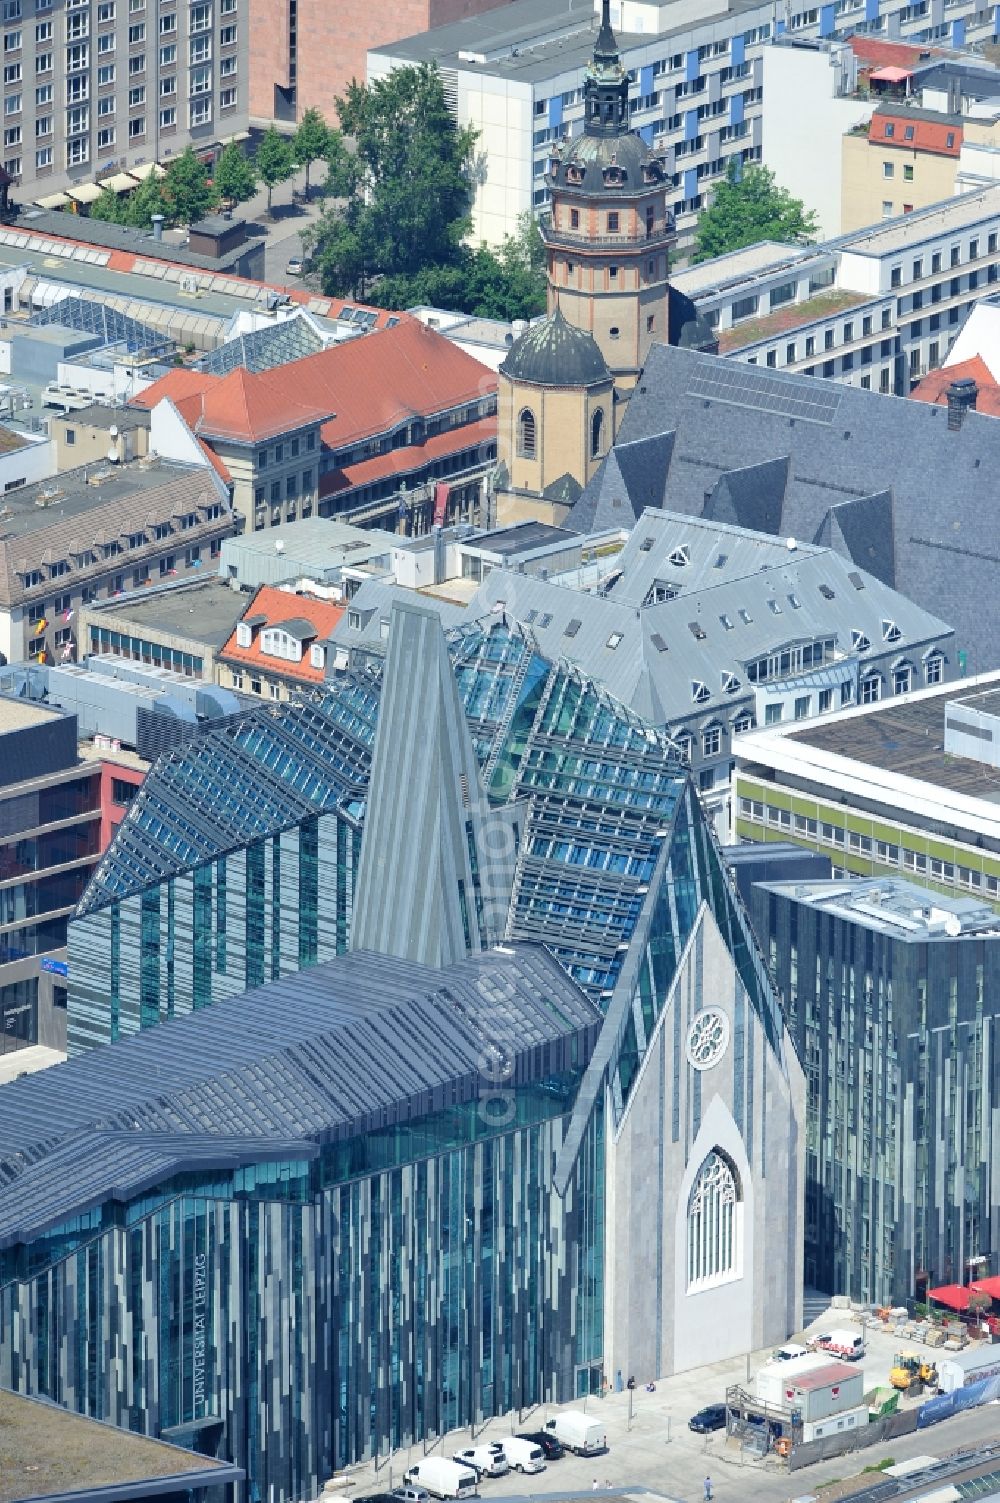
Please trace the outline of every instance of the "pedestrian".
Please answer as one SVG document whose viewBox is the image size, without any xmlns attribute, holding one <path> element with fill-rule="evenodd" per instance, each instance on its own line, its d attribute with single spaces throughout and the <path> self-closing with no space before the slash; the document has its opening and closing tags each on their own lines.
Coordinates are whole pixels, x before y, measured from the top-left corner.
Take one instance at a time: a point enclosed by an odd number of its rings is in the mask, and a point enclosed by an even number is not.
<svg viewBox="0 0 1000 1503">
<path fill-rule="evenodd" d="M 713 1496 L 711 1476 L 706 1476 L 704 1483 L 704 1497 L 705 1503 L 711 1503 Z"/>
<path fill-rule="evenodd" d="M 607 1478 L 605 1482 L 605 1489 L 609 1491 L 612 1490 L 613 1485 L 611 1479 Z"/>
<path fill-rule="evenodd" d="M 597 1477 L 595 1476 L 593 1480 L 592 1486 L 592 1490 L 595 1492 L 599 1490 L 599 1482 Z"/>
</svg>

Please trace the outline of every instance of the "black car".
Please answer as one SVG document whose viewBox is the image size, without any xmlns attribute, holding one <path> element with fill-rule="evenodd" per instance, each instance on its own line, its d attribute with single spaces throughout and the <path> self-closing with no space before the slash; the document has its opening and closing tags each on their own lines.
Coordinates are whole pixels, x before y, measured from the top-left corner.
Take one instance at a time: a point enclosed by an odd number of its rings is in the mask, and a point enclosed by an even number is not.
<svg viewBox="0 0 1000 1503">
<path fill-rule="evenodd" d="M 564 1454 L 564 1449 L 561 1443 L 550 1432 L 543 1431 L 539 1432 L 523 1433 L 517 1437 L 537 1445 L 543 1450 L 546 1460 L 553 1460 L 560 1459 Z"/>
<path fill-rule="evenodd" d="M 700 1434 L 707 1434 L 725 1428 L 727 1421 L 727 1408 L 725 1404 L 718 1404 L 705 1407 L 692 1416 L 689 1422 L 689 1429 Z"/>
</svg>

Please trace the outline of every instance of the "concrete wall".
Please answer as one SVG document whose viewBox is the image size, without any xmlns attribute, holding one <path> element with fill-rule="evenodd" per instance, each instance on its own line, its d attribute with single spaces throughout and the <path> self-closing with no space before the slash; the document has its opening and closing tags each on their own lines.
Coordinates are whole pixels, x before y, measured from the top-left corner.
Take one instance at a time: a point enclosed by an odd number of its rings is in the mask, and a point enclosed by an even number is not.
<svg viewBox="0 0 1000 1503">
<path fill-rule="evenodd" d="M 845 132 L 870 119 L 876 101 L 836 97 L 849 65 L 841 54 L 851 56 L 849 47 L 814 49 L 772 44 L 763 50 L 762 156 L 764 165 L 774 172 L 778 183 L 817 215 L 819 240 L 839 235 L 846 226 L 841 224 L 841 139 Z"/>
<path fill-rule="evenodd" d="M 904 213 L 940 202 L 954 194 L 958 159 L 895 145 L 872 143 L 867 135 L 844 135 L 842 142 L 842 231 L 847 233 Z M 885 176 L 886 163 L 894 170 L 891 179 Z"/>
</svg>

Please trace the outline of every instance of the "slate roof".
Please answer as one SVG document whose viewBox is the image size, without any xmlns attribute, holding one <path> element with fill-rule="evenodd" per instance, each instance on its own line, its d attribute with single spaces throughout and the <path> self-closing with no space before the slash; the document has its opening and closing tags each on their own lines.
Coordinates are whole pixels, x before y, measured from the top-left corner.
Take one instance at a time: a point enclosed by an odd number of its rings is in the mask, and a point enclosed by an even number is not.
<svg viewBox="0 0 1000 1503">
<path fill-rule="evenodd" d="M 322 1145 L 474 1099 L 492 1077 L 483 1070 L 483 1050 L 499 1049 L 514 1061 L 513 1086 L 545 1078 L 589 1057 L 600 1026 L 600 1014 L 542 945 L 520 943 L 463 960 L 444 971 L 368 952 L 352 953 L 104 1048 L 94 1049 L 46 1071 L 9 1083 L 0 1096 L 0 1247 L 23 1241 L 109 1200 L 126 1200 L 183 1172 L 232 1168 L 269 1159 L 304 1160 L 316 1157 Z"/>
<path fill-rule="evenodd" d="M 947 642 L 951 628 L 870 575 L 862 574 L 831 548 L 798 547 L 791 553 L 785 542 L 668 513 L 644 512 L 621 555 L 608 566 L 620 573 L 603 595 L 588 595 L 554 581 L 503 570 L 492 570 L 469 605 L 470 618 L 486 616 L 502 603 L 506 615 L 529 626 L 543 655 L 575 663 L 651 725 L 664 726 L 715 712 L 724 717 L 745 708 L 753 687 L 745 673 L 746 663 L 793 641 L 833 636 L 842 655 L 852 656 L 855 630 L 869 637 L 875 657 L 890 650 L 903 656 L 914 644 Z M 674 599 L 643 604 L 656 582 L 678 590 Z M 895 623 L 901 636 L 890 647 L 884 640 L 883 621 Z M 709 697 L 694 700 L 694 684 L 705 684 Z M 689 563 L 670 563 L 683 549 Z"/>
<path fill-rule="evenodd" d="M 879 395 L 863 389 L 731 362 L 688 350 L 655 345 L 626 411 L 618 441 L 569 515 L 567 524 L 582 532 L 613 525 L 633 527 L 643 508 L 653 506 L 830 546 L 928 611 L 951 620 L 958 644 L 970 650 L 970 672 L 1000 662 L 1000 607 L 994 587 L 1000 552 L 996 531 L 996 476 L 1000 471 L 1000 427 L 985 414 L 970 412 L 959 432 L 948 431 L 945 407 Z"/>
</svg>

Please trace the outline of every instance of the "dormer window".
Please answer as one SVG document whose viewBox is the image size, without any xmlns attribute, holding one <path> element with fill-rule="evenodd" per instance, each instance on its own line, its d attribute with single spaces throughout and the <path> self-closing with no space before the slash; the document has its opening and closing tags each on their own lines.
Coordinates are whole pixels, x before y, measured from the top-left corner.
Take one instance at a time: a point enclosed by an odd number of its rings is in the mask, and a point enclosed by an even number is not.
<svg viewBox="0 0 1000 1503">
<path fill-rule="evenodd" d="M 731 672 L 726 671 L 722 673 L 721 678 L 723 691 L 729 694 L 737 693 L 741 686 L 740 678 Z"/>
<path fill-rule="evenodd" d="M 887 619 L 882 619 L 882 629 L 883 639 L 889 643 L 894 643 L 901 640 L 902 634 L 898 626 L 894 621 Z"/>
<path fill-rule="evenodd" d="M 692 699 L 694 703 L 699 704 L 707 702 L 711 697 L 709 688 L 703 681 L 692 681 Z"/>
<path fill-rule="evenodd" d="M 310 666 L 316 669 L 322 670 L 325 666 L 325 649 L 323 645 L 318 643 L 313 643 L 310 649 Z"/>
<path fill-rule="evenodd" d="M 687 567 L 690 563 L 690 552 L 687 545 L 681 545 L 673 550 L 668 556 L 668 560 L 674 567 Z"/>
<path fill-rule="evenodd" d="M 855 650 L 859 652 L 864 652 L 869 650 L 871 645 L 869 638 L 862 630 L 852 630 L 852 645 Z"/>
<path fill-rule="evenodd" d="M 244 649 L 250 648 L 252 644 L 252 630 L 249 624 L 245 622 L 241 622 L 237 624 L 236 632 L 237 646 Z"/>
</svg>

